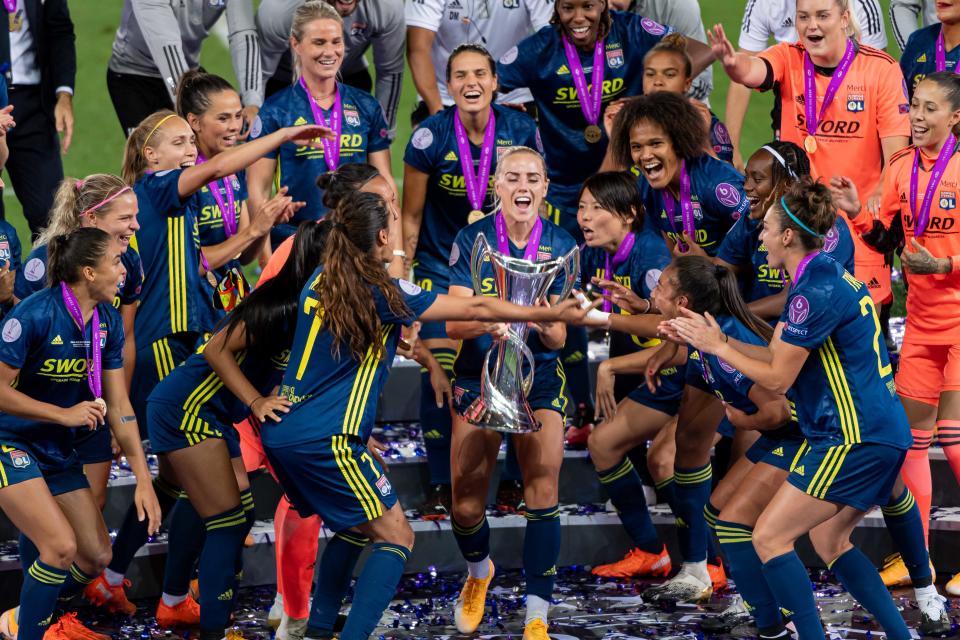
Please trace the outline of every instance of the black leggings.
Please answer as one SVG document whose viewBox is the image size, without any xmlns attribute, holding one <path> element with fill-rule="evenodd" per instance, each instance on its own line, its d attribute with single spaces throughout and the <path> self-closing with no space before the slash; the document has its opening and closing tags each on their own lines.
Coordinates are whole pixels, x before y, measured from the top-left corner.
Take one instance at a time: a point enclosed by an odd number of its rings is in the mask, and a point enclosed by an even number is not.
<svg viewBox="0 0 960 640">
<path fill-rule="evenodd" d="M 107 88 L 125 137 L 139 125 L 141 121 L 151 114 L 162 109 L 170 109 L 174 108 L 163 80 L 159 78 L 132 74 L 122 74 L 107 69 Z"/>
</svg>

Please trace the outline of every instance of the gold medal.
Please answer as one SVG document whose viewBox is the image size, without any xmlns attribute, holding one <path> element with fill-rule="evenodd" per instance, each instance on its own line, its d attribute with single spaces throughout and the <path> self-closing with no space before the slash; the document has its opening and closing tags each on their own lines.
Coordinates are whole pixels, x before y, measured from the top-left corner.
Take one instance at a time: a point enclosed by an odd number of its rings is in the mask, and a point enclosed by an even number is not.
<svg viewBox="0 0 960 640">
<path fill-rule="evenodd" d="M 217 288 L 219 283 L 216 276 L 212 270 L 208 270 L 206 273 L 206 278 L 212 287 Z"/>
<path fill-rule="evenodd" d="M 98 397 L 93 400 L 101 409 L 105 419 L 107 412 L 107 404 L 103 398 Z"/>
<path fill-rule="evenodd" d="M 475 209 L 470 212 L 467 219 L 468 224 L 472 224 L 481 220 L 485 217 L 484 212 L 478 209 Z"/>
<path fill-rule="evenodd" d="M 804 141 L 804 147 L 808 153 L 814 153 L 817 151 L 818 145 L 817 141 L 814 136 L 807 136 Z"/>
<path fill-rule="evenodd" d="M 584 138 L 588 143 L 593 144 L 599 142 L 602 136 L 602 132 L 599 126 L 595 125 L 589 125 L 584 131 Z"/>
</svg>

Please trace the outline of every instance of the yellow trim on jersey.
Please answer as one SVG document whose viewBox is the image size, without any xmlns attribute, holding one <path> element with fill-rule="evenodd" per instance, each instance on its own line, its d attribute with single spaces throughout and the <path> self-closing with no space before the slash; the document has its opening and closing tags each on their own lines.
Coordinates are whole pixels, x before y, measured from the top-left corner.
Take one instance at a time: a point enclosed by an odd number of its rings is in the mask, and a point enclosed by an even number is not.
<svg viewBox="0 0 960 640">
<path fill-rule="evenodd" d="M 158 380 L 163 380 L 175 367 L 172 351 L 171 351 L 168 338 L 165 337 L 152 343 L 152 349 L 154 354 Z"/>
<path fill-rule="evenodd" d="M 186 269 L 190 267 L 186 264 L 185 247 L 185 225 L 183 216 L 167 218 L 168 236 L 168 270 L 169 286 L 171 333 L 178 333 L 187 331 L 187 286 Z M 197 268 L 195 264 L 192 268 Z"/>
<path fill-rule="evenodd" d="M 850 444 L 836 446 L 830 447 L 813 478 L 808 486 L 806 493 L 818 499 L 824 499 L 832 483 L 838 474 L 842 466 L 844 460 L 847 454 L 854 445 Z"/>
<path fill-rule="evenodd" d="M 312 319 L 310 328 L 299 366 L 297 372 L 296 379 L 301 380 L 304 373 L 317 336 L 322 325 L 322 317 L 316 313 Z"/>
<path fill-rule="evenodd" d="M 0 488 L 4 488 L 4 487 L 8 486 L 8 481 L 3 464 L 0 461 Z"/>
<path fill-rule="evenodd" d="M 566 378 L 565 372 L 562 363 L 558 357 L 556 372 L 561 381 L 561 385 L 558 397 L 562 399 L 562 403 L 560 409 L 561 414 L 565 414 L 569 400 L 565 394 Z"/>
<path fill-rule="evenodd" d="M 349 435 L 359 436 L 359 431 L 372 384 L 376 376 L 380 359 L 371 344 L 358 369 L 350 395 L 344 417 L 342 433 Z M 381 343 L 385 344 L 394 325 L 386 325 L 381 328 Z"/>
<path fill-rule="evenodd" d="M 828 338 L 818 351 L 837 406 L 838 414 L 845 444 L 861 443 L 858 419 L 856 409 L 838 353 L 831 338 Z"/>
<path fill-rule="evenodd" d="M 795 469 L 804 456 L 809 450 L 809 445 L 805 439 L 798 448 L 798 449 L 796 454 L 791 462 L 790 466 L 788 471 L 791 472 Z"/>
<path fill-rule="evenodd" d="M 356 462 L 352 457 L 352 452 L 346 435 L 339 434 L 332 436 L 332 448 L 337 465 L 345 479 L 357 498 L 368 520 L 372 520 L 382 515 L 382 504 L 361 472 Z"/>
</svg>

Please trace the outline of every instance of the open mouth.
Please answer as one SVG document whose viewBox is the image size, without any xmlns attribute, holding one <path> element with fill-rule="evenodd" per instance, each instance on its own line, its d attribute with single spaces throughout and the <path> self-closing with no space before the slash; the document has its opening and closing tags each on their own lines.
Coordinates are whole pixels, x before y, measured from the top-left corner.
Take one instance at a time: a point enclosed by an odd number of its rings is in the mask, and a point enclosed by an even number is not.
<svg viewBox="0 0 960 640">
<path fill-rule="evenodd" d="M 581 231 L 584 238 L 589 245 L 595 237 L 595 231 L 588 227 L 581 226 Z"/>
<path fill-rule="evenodd" d="M 514 198 L 513 203 L 515 207 L 518 212 L 526 212 L 530 210 L 533 204 L 533 200 L 530 196 L 521 195 Z"/>
<path fill-rule="evenodd" d="M 572 35 L 576 38 L 581 38 L 586 37 L 590 30 L 590 24 L 585 26 L 571 26 L 570 29 Z"/>
<path fill-rule="evenodd" d="M 655 160 L 654 160 L 643 163 L 642 170 L 648 181 L 652 183 L 658 183 L 664 180 L 666 176 L 665 168 L 662 162 Z"/>
<path fill-rule="evenodd" d="M 470 90 L 463 93 L 463 98 L 469 102 L 474 102 L 479 101 L 482 97 L 482 92 L 478 90 Z"/>
<path fill-rule="evenodd" d="M 132 236 L 130 235 L 118 235 L 117 238 L 118 242 L 123 245 L 128 245 Z"/>
<path fill-rule="evenodd" d="M 237 137 L 235 134 L 231 134 L 231 135 L 221 138 L 221 142 L 222 146 L 229 147 L 235 146 L 237 142 Z"/>
<path fill-rule="evenodd" d="M 929 132 L 929 128 L 921 125 L 913 125 L 911 128 L 913 137 L 921 137 L 925 135 Z"/>
<path fill-rule="evenodd" d="M 824 40 L 824 36 L 821 34 L 815 35 L 809 35 L 805 36 L 807 40 L 810 44 L 817 45 Z"/>
</svg>

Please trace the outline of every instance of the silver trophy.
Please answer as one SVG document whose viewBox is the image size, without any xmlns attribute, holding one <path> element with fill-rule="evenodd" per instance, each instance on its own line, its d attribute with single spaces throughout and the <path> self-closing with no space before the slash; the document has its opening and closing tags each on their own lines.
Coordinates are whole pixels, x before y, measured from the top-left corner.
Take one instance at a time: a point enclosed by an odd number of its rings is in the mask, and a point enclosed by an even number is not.
<svg viewBox="0 0 960 640">
<path fill-rule="evenodd" d="M 505 338 L 495 342 L 486 355 L 481 376 L 480 395 L 467 409 L 463 416 L 470 423 L 480 427 L 508 433 L 525 433 L 539 430 L 540 426 L 526 398 L 533 384 L 534 370 L 534 356 L 525 341 L 530 330 L 525 322 L 511 324 Z M 475 241 L 471 256 L 471 270 L 475 294 L 482 295 L 481 268 L 488 259 L 493 270 L 497 297 L 519 305 L 532 306 L 543 300 L 559 272 L 563 270 L 564 284 L 560 299 L 566 298 L 573 288 L 579 274 L 579 248 L 575 248 L 561 258 L 540 262 L 505 256 L 492 249 L 482 232 Z"/>
</svg>

